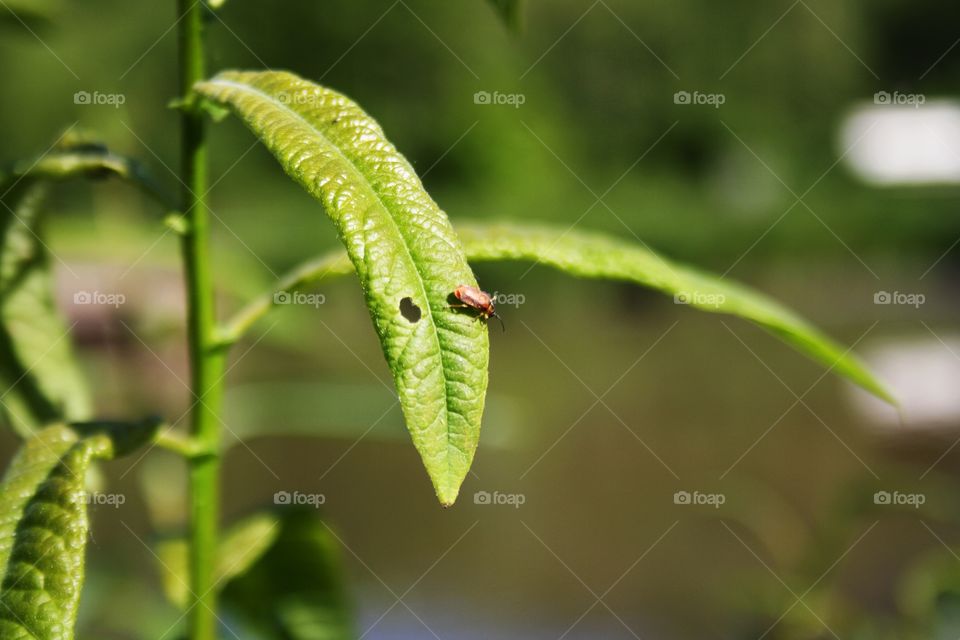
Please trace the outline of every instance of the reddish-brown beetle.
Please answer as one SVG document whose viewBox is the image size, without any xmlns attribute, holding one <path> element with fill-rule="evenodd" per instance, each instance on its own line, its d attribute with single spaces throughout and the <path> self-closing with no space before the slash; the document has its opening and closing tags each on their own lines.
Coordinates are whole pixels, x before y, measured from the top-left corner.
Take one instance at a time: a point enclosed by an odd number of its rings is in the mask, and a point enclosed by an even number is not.
<svg viewBox="0 0 960 640">
<path fill-rule="evenodd" d="M 487 293 L 476 287 L 469 285 L 460 285 L 453 291 L 453 296 L 463 304 L 459 305 L 451 305 L 456 307 L 473 309 L 479 312 L 479 315 L 485 320 L 495 316 L 501 324 L 502 330 L 505 331 L 505 327 L 501 318 L 496 312 L 493 298 Z"/>
</svg>

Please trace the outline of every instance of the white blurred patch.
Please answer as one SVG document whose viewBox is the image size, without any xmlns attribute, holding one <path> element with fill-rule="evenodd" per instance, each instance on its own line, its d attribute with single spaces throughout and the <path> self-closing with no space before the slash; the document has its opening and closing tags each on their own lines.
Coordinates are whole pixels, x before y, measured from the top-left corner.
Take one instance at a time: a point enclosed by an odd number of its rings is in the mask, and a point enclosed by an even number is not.
<svg viewBox="0 0 960 640">
<path fill-rule="evenodd" d="M 901 405 L 903 417 L 902 421 L 896 409 L 858 388 L 851 387 L 851 399 L 855 407 L 869 424 L 886 431 L 933 430 L 960 426 L 960 336 L 941 336 L 944 343 L 932 336 L 928 339 L 917 339 L 894 342 L 864 351 L 865 362 L 888 387 Z"/>
<path fill-rule="evenodd" d="M 867 182 L 879 185 L 923 185 L 960 183 L 960 103 L 948 100 L 937 100 L 918 106 L 886 105 L 873 105 L 858 107 L 843 122 L 841 134 L 842 151 L 848 151 L 845 160 L 855 173 Z"/>
</svg>

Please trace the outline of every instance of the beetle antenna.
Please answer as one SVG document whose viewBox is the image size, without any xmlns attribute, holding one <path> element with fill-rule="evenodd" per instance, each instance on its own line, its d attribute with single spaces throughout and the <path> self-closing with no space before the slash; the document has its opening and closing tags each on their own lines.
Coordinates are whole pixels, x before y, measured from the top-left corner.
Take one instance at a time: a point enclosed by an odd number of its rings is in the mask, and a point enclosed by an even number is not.
<svg viewBox="0 0 960 640">
<path fill-rule="evenodd" d="M 505 326 L 502 319 L 498 314 L 494 313 L 495 314 L 491 314 L 491 316 L 497 318 L 501 325 L 502 331 L 504 334 L 505 332 Z"/>
</svg>

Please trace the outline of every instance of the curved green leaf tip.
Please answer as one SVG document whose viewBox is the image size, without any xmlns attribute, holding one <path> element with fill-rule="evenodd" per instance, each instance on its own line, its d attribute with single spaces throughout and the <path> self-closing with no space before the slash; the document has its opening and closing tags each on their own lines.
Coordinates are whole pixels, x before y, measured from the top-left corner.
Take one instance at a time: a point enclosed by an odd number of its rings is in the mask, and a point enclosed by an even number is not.
<svg viewBox="0 0 960 640">
<path fill-rule="evenodd" d="M 386 138 L 379 125 L 347 97 L 288 73 L 228 71 L 195 86 L 196 93 L 236 113 L 276 157 L 286 172 L 320 202 L 336 226 L 361 283 L 366 302 L 396 384 L 408 428 L 443 505 L 453 504 L 476 451 L 487 383 L 488 339 L 485 325 L 474 316 L 451 307 L 452 292 L 460 285 L 477 285 L 449 219 L 424 190 L 413 168 Z M 403 312 L 415 308 L 420 313 Z"/>
<path fill-rule="evenodd" d="M 3 573 L 0 588 L 0 638 L 7 640 L 71 640 L 84 574 L 84 550 L 88 533 L 87 501 L 84 486 L 86 472 L 93 459 L 113 457 L 128 452 L 151 437 L 157 425 L 154 421 L 138 425 L 91 425 L 79 426 L 53 425 L 39 431 L 25 443 L 5 475 L 0 495 L 0 567 Z"/>
</svg>

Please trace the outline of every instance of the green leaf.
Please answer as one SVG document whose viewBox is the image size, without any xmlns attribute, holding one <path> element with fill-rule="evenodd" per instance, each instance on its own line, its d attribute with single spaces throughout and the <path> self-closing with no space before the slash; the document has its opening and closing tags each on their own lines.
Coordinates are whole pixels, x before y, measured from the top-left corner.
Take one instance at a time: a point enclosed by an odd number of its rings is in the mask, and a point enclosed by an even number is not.
<svg viewBox="0 0 960 640">
<path fill-rule="evenodd" d="M 622 280 L 652 288 L 674 297 L 676 301 L 708 312 L 735 315 L 754 322 L 817 361 L 892 404 L 896 403 L 892 396 L 858 359 L 797 315 L 772 299 L 743 285 L 667 260 L 647 248 L 601 234 L 524 224 L 491 224 L 475 223 L 456 226 L 472 262 L 513 260 L 534 261 L 580 277 Z"/>
<path fill-rule="evenodd" d="M 84 550 L 88 532 L 88 521 L 84 496 L 85 474 L 92 460 L 121 455 L 144 443 L 156 430 L 156 422 L 145 422 L 140 425 L 53 425 L 40 430 L 26 442 L 6 472 L 0 494 L 0 567 L 3 571 L 0 586 L 0 637 L 11 640 L 68 640 L 72 639 L 84 570 Z"/>
<path fill-rule="evenodd" d="M 919 554 L 908 562 L 896 586 L 896 596 L 900 611 L 912 619 L 925 621 L 929 624 L 939 621 L 948 613 L 956 613 L 955 608 L 960 601 L 960 573 L 957 569 L 956 560 L 953 549 L 948 548 L 935 548 Z M 931 637 L 950 637 L 945 635 Z"/>
<path fill-rule="evenodd" d="M 735 315 L 760 325 L 810 357 L 892 404 L 896 404 L 895 399 L 858 359 L 794 313 L 767 296 L 736 283 L 668 260 L 644 247 L 603 234 L 568 230 L 542 225 L 505 223 L 497 224 L 475 222 L 458 224 L 457 229 L 468 257 L 473 262 L 516 260 L 540 263 L 580 277 L 621 280 L 656 289 L 674 297 L 676 301 L 708 312 Z M 276 291 L 296 291 L 326 277 L 346 273 L 346 257 L 340 252 L 312 260 L 297 268 L 278 283 Z M 266 296 L 255 300 L 242 310 L 228 326 L 237 337 L 271 308 L 272 303 Z"/>
<path fill-rule="evenodd" d="M 48 251 L 40 240 L 39 207 L 45 187 L 31 179 L 23 179 L 12 187 L 0 185 L 0 189 L 9 191 L 0 201 L 5 206 L 0 209 L 0 392 L 0 408 L 19 435 L 26 436 L 43 425 L 59 420 L 85 420 L 91 413 L 91 399 L 79 369 L 74 360 L 67 327 L 55 306 Z"/>
<path fill-rule="evenodd" d="M 285 511 L 275 543 L 245 573 L 230 581 L 222 591 L 223 606 L 270 640 L 349 640 L 357 637 L 345 589 L 337 539 L 312 509 L 293 509 Z"/>
<path fill-rule="evenodd" d="M 379 125 L 346 97 L 287 73 L 228 71 L 194 87 L 203 96 L 228 107 L 241 118 L 277 158 L 287 173 L 320 201 L 337 228 L 362 285 L 365 298 L 399 393 L 407 425 L 442 505 L 453 504 L 476 451 L 487 381 L 488 339 L 485 325 L 471 315 L 450 307 L 452 293 L 459 285 L 477 285 L 448 219 L 427 194 L 409 163 L 386 139 Z M 408 319 L 401 310 L 410 302 L 421 310 L 418 319 Z"/>
<path fill-rule="evenodd" d="M 8 26 L 22 31 L 25 36 L 30 37 L 30 31 L 48 27 L 53 24 L 55 16 L 62 12 L 62 2 L 58 0 L 6 0 L 0 7 L 4 10 L 0 12 L 0 26 Z"/>
<path fill-rule="evenodd" d="M 116 176 L 135 184 L 162 201 L 166 198 L 140 165 L 68 130 L 51 152 L 39 158 L 17 164 L 10 175 L 0 178 L 0 409 L 17 432 L 24 437 L 44 424 L 56 421 L 78 421 L 90 418 L 91 399 L 73 355 L 66 325 L 55 306 L 48 248 L 44 245 L 40 211 L 48 182 L 81 177 L 92 179 Z"/>
<path fill-rule="evenodd" d="M 219 548 L 215 572 L 215 580 L 224 609 L 254 630 L 260 637 L 279 640 L 345 640 L 355 638 L 342 572 L 337 541 L 313 510 L 295 508 L 268 514 L 257 514 L 229 528 Z M 188 569 L 186 540 L 178 539 L 161 543 L 158 553 L 162 567 L 165 592 L 173 604 L 185 609 L 188 603 L 187 573 Z"/>
<path fill-rule="evenodd" d="M 223 586 L 230 580 L 246 572 L 274 543 L 280 532 L 279 519 L 269 514 L 258 514 L 236 524 L 224 535 L 219 547 L 214 568 L 214 583 Z M 174 604 L 183 609 L 187 608 L 189 601 L 188 546 L 186 541 L 183 537 L 164 541 L 158 545 L 157 552 L 161 562 L 163 575 L 162 583 L 168 599 Z"/>
<path fill-rule="evenodd" d="M 511 29 L 518 32 L 522 29 L 523 17 L 523 0 L 487 0 L 500 15 L 505 24 Z"/>
<path fill-rule="evenodd" d="M 36 159 L 25 160 L 14 165 L 11 179 L 17 181 L 41 179 L 55 181 L 61 181 L 81 177 L 94 180 L 116 177 L 126 181 L 139 188 L 165 206 L 173 208 L 177 206 L 176 200 L 160 186 L 144 166 L 134 159 L 112 152 L 106 145 L 90 139 L 85 133 L 68 130 L 62 136 L 52 151 Z"/>
</svg>

